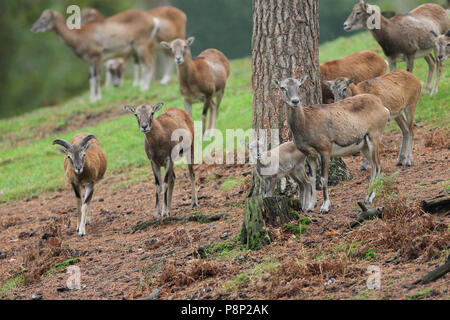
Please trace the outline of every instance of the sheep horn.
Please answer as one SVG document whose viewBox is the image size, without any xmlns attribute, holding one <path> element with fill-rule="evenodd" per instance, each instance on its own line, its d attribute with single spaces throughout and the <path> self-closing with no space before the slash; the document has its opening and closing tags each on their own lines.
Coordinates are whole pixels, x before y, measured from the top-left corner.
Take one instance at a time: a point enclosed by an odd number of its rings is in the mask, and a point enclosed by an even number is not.
<svg viewBox="0 0 450 320">
<path fill-rule="evenodd" d="M 67 149 L 71 149 L 72 147 L 72 145 L 66 141 L 62 139 L 57 139 L 53 141 L 52 145 L 56 145 L 54 144 L 60 145 L 66 148 Z"/>
<path fill-rule="evenodd" d="M 80 141 L 78 145 L 82 147 L 85 147 L 88 142 L 92 139 L 96 139 L 96 138 L 93 134 L 89 135 L 85 137 Z"/>
</svg>

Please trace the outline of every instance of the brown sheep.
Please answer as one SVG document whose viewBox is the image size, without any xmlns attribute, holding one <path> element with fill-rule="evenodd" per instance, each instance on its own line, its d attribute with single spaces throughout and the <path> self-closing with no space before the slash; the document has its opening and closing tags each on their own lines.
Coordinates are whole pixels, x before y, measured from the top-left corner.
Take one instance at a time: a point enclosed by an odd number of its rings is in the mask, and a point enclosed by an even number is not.
<svg viewBox="0 0 450 320">
<path fill-rule="evenodd" d="M 405 160 L 405 166 L 411 166 L 412 158 L 414 123 L 414 116 L 417 104 L 419 100 L 422 87 L 420 80 L 412 74 L 403 70 L 398 70 L 386 74 L 380 77 L 361 82 L 356 86 L 352 78 L 339 78 L 334 81 L 327 82 L 331 89 L 337 101 L 360 94 L 373 94 L 379 97 L 385 106 L 390 110 L 392 119 L 394 119 L 402 130 L 403 138 L 402 144 L 396 166 L 401 166 Z M 364 161 L 361 170 L 367 169 L 367 161 Z M 403 115 L 404 111 L 406 118 Z"/>
<path fill-rule="evenodd" d="M 193 169 L 194 159 L 194 125 L 190 116 L 186 111 L 176 108 L 170 108 L 154 119 L 154 114 L 162 108 L 163 104 L 160 103 L 152 107 L 148 105 L 142 105 L 135 108 L 127 105 L 123 108 L 136 116 L 138 123 L 141 132 L 145 134 L 145 151 L 148 158 L 150 160 L 155 179 L 156 189 L 156 209 L 154 217 L 165 216 L 169 216 L 171 208 L 172 197 L 175 180 L 174 166 L 174 162 L 182 156 L 186 157 L 188 163 L 188 167 L 191 183 L 191 189 L 192 207 L 196 207 L 198 203 L 195 187 L 195 174 Z M 164 204 L 161 212 L 160 199 L 160 194 L 162 190 L 164 197 Z M 161 176 L 161 167 L 165 167 L 164 179 Z M 183 141 L 178 140 L 181 136 Z"/>
<path fill-rule="evenodd" d="M 383 75 L 387 70 L 387 62 L 380 56 L 372 51 L 365 50 L 363 51 L 356 52 L 341 59 L 326 62 L 320 65 L 320 70 L 322 78 L 322 81 L 327 81 L 334 80 L 340 77 L 344 77 L 353 78 L 356 84 L 362 81 Z M 333 94 L 328 87 L 322 83 L 322 98 L 323 103 L 332 103 L 334 100 Z"/>
<path fill-rule="evenodd" d="M 65 157 L 64 164 L 65 173 L 67 181 L 72 187 L 77 199 L 77 208 L 78 212 L 77 223 L 77 232 L 83 237 L 86 233 L 85 225 L 90 223 L 90 202 L 93 195 L 95 183 L 102 179 L 107 169 L 107 158 L 98 141 L 94 135 L 83 133 L 75 135 L 71 143 L 61 139 L 54 140 L 53 144 L 61 145 L 65 149 L 57 148 Z M 81 198 L 81 189 L 85 187 L 85 194 L 83 200 Z"/>
<path fill-rule="evenodd" d="M 218 110 L 224 94 L 227 80 L 230 74 L 230 68 L 229 61 L 223 53 L 215 49 L 207 49 L 200 53 L 196 58 L 192 59 L 190 48 L 196 38 L 192 37 L 186 40 L 177 39 L 169 43 L 161 41 L 161 45 L 173 53 L 177 67 L 180 92 L 184 99 L 186 109 L 192 116 L 192 103 L 197 102 L 204 102 L 202 117 L 202 129 L 204 134 L 206 127 L 206 118 L 208 111 L 210 112 L 209 129 L 215 129 L 218 115 Z M 216 103 L 212 100 L 216 96 Z"/>
</svg>

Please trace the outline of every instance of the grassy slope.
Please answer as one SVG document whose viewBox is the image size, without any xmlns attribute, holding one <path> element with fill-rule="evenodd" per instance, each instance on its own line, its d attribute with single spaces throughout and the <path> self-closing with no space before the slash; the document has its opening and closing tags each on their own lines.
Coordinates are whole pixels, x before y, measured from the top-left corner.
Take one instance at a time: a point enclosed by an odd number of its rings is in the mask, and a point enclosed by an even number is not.
<svg viewBox="0 0 450 320">
<path fill-rule="evenodd" d="M 47 128 L 57 128 L 65 125 L 68 118 L 78 115 L 118 108 L 120 104 L 131 104 L 164 102 L 167 107 L 183 107 L 183 103 L 178 91 L 176 81 L 165 87 L 155 83 L 149 91 L 144 94 L 133 88 L 129 79 L 120 89 L 103 88 L 103 100 L 96 103 L 90 103 L 88 93 L 73 99 L 59 107 L 41 109 L 20 117 L 0 121 L 0 201 L 26 198 L 41 193 L 55 190 L 63 186 L 62 158 L 50 143 L 56 138 L 71 139 L 76 133 L 87 132 L 95 134 L 100 140 L 109 160 L 108 173 L 132 167 L 142 168 L 148 165 L 143 149 L 143 136 L 138 130 L 134 117 L 124 114 L 117 118 L 91 126 L 71 130 L 56 134 Z M 224 99 L 219 111 L 218 126 L 220 130 L 241 128 L 245 130 L 251 127 L 252 109 L 252 95 L 250 78 L 251 72 L 250 60 L 245 58 L 232 61 L 231 66 L 232 72 Z M 442 74 L 439 94 L 432 97 L 427 95 L 422 97 L 416 115 L 416 120 L 434 126 L 446 126 L 449 121 L 449 106 L 448 89 L 450 85 L 450 72 L 447 67 Z M 323 45 L 320 51 L 321 62 L 342 57 L 356 51 L 368 49 L 381 53 L 377 44 L 368 33 L 362 33 L 350 38 L 342 38 Z M 416 62 L 415 74 L 423 81 L 426 77 L 426 64 L 423 59 Z M 201 119 L 201 107 L 197 103 L 194 107 L 194 120 Z M 405 68 L 405 64 L 400 64 L 400 68 Z M 397 130 L 392 124 L 389 128 Z M 50 134 L 41 134 L 48 131 Z"/>
</svg>

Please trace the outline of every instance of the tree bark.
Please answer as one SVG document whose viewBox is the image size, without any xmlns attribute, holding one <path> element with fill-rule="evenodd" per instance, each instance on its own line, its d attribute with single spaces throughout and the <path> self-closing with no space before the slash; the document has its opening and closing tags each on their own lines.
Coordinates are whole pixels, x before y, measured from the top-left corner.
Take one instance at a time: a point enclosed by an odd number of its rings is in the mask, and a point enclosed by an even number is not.
<svg viewBox="0 0 450 320">
<path fill-rule="evenodd" d="M 304 106 L 322 103 L 321 78 L 319 60 L 319 45 L 318 0 L 253 0 L 252 68 L 253 104 L 253 126 L 259 139 L 261 129 L 267 129 L 267 149 L 273 148 L 272 142 L 281 144 L 292 139 L 292 135 L 288 128 L 284 106 L 279 92 L 273 88 L 272 79 L 282 80 L 289 77 L 299 78 L 307 73 L 309 77 L 302 89 L 301 102 Z M 274 194 L 273 201 L 279 201 L 278 205 L 268 203 L 261 200 L 256 200 L 257 197 L 261 198 L 261 182 L 253 170 L 252 182 L 248 196 L 240 240 L 250 248 L 258 248 L 263 244 L 267 244 L 270 238 L 264 224 L 271 224 L 278 219 L 264 219 L 263 213 L 268 211 L 272 214 L 279 215 L 281 220 L 289 216 L 287 212 L 282 212 L 296 191 L 296 186 L 288 183 L 285 189 L 281 190 L 279 182 Z M 351 178 L 342 160 L 333 158 L 330 175 L 330 183 L 336 185 L 340 179 L 347 180 Z M 279 129 L 273 132 L 269 129 Z"/>
<path fill-rule="evenodd" d="M 253 126 L 259 139 L 261 129 L 267 129 L 267 149 L 273 148 L 272 141 L 280 143 L 293 139 L 288 128 L 283 103 L 278 91 L 273 88 L 272 79 L 281 80 L 290 77 L 299 78 L 307 73 L 309 79 L 303 89 L 302 100 L 303 105 L 317 104 L 321 102 L 321 81 L 318 56 L 319 45 L 318 0 L 253 0 L 252 69 L 252 84 L 254 93 L 253 102 Z M 270 233 L 266 228 L 266 224 L 273 225 L 289 221 L 289 200 L 295 193 L 295 185 L 288 184 L 282 192 L 279 182 L 272 198 L 266 199 L 261 199 L 261 184 L 257 175 L 253 171 L 252 184 L 246 202 L 246 206 L 241 233 L 241 241 L 251 249 L 257 249 L 270 242 Z M 279 131 L 270 131 L 275 128 Z"/>
</svg>

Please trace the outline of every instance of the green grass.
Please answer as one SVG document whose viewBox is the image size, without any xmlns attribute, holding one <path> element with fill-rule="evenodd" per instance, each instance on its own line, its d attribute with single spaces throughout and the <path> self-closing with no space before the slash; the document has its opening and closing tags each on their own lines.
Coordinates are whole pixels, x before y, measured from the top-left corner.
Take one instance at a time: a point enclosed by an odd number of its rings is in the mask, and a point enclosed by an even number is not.
<svg viewBox="0 0 450 320">
<path fill-rule="evenodd" d="M 114 188 L 121 190 L 132 184 L 140 182 L 147 178 L 149 165 L 143 146 L 144 137 L 138 130 L 135 118 L 128 114 L 115 112 L 114 118 L 92 125 L 82 126 L 73 130 L 65 130 L 66 126 L 74 123 L 70 120 L 74 118 L 83 120 L 88 115 L 102 112 L 107 113 L 124 104 L 137 105 L 141 103 L 151 103 L 164 102 L 166 107 L 183 107 L 183 100 L 179 93 L 177 82 L 174 78 L 169 86 L 162 86 L 156 82 L 152 83 L 151 89 L 143 94 L 128 80 L 119 88 L 102 88 L 103 99 L 95 103 L 89 102 L 88 92 L 57 107 L 43 108 L 18 117 L 0 120 L 0 202 L 22 199 L 43 193 L 52 192 L 64 187 L 63 158 L 50 143 L 56 138 L 71 140 L 76 133 L 87 132 L 94 134 L 98 137 L 108 157 L 108 167 L 107 176 L 131 168 L 138 168 L 143 177 L 134 175 Z M 219 111 L 217 128 L 225 133 L 225 129 L 249 129 L 252 125 L 252 94 L 250 57 L 231 61 L 231 74 L 223 101 Z M 450 69 L 445 67 L 441 79 L 439 95 L 431 97 L 427 95 L 421 97 L 416 114 L 416 122 L 433 126 L 448 128 L 449 118 L 449 106 L 448 89 L 450 85 Z M 341 57 L 359 50 L 371 49 L 381 54 L 381 49 L 368 33 L 362 33 L 350 38 L 341 38 L 320 46 L 320 62 Z M 416 61 L 414 72 L 423 82 L 426 78 L 426 62 L 422 59 Z M 193 120 L 201 120 L 201 104 L 194 104 Z M 226 181 L 221 188 L 231 188 L 240 181 Z M 397 126 L 391 124 L 389 130 L 398 130 Z M 398 68 L 405 69 L 405 64 L 401 63 Z"/>
<path fill-rule="evenodd" d="M 411 295 L 407 296 L 407 299 L 410 300 L 421 300 L 427 298 L 431 293 L 431 288 L 426 288 L 424 289 L 419 291 Z"/>
<path fill-rule="evenodd" d="M 0 298 L 8 296 L 11 293 L 20 285 L 25 283 L 26 281 L 25 277 L 23 273 L 19 273 L 10 279 L 7 280 L 1 284 L 0 289 Z"/>
<path fill-rule="evenodd" d="M 236 187 L 240 185 L 244 182 L 244 178 L 241 177 L 237 178 L 230 177 L 221 185 L 221 189 L 225 191 L 227 191 Z"/>
<path fill-rule="evenodd" d="M 234 279 L 225 283 L 224 287 L 226 291 L 231 292 L 238 290 L 241 286 L 250 282 L 256 277 L 260 276 L 266 272 L 270 272 L 274 270 L 279 267 L 279 262 L 276 260 L 268 258 L 265 258 L 263 262 L 257 265 L 253 268 L 248 270 L 243 271 L 237 275 Z"/>
<path fill-rule="evenodd" d="M 46 277 L 52 274 L 63 272 L 70 266 L 80 262 L 80 258 L 72 258 L 56 264 L 49 269 L 51 270 L 49 270 L 43 274 L 43 277 Z"/>
</svg>

